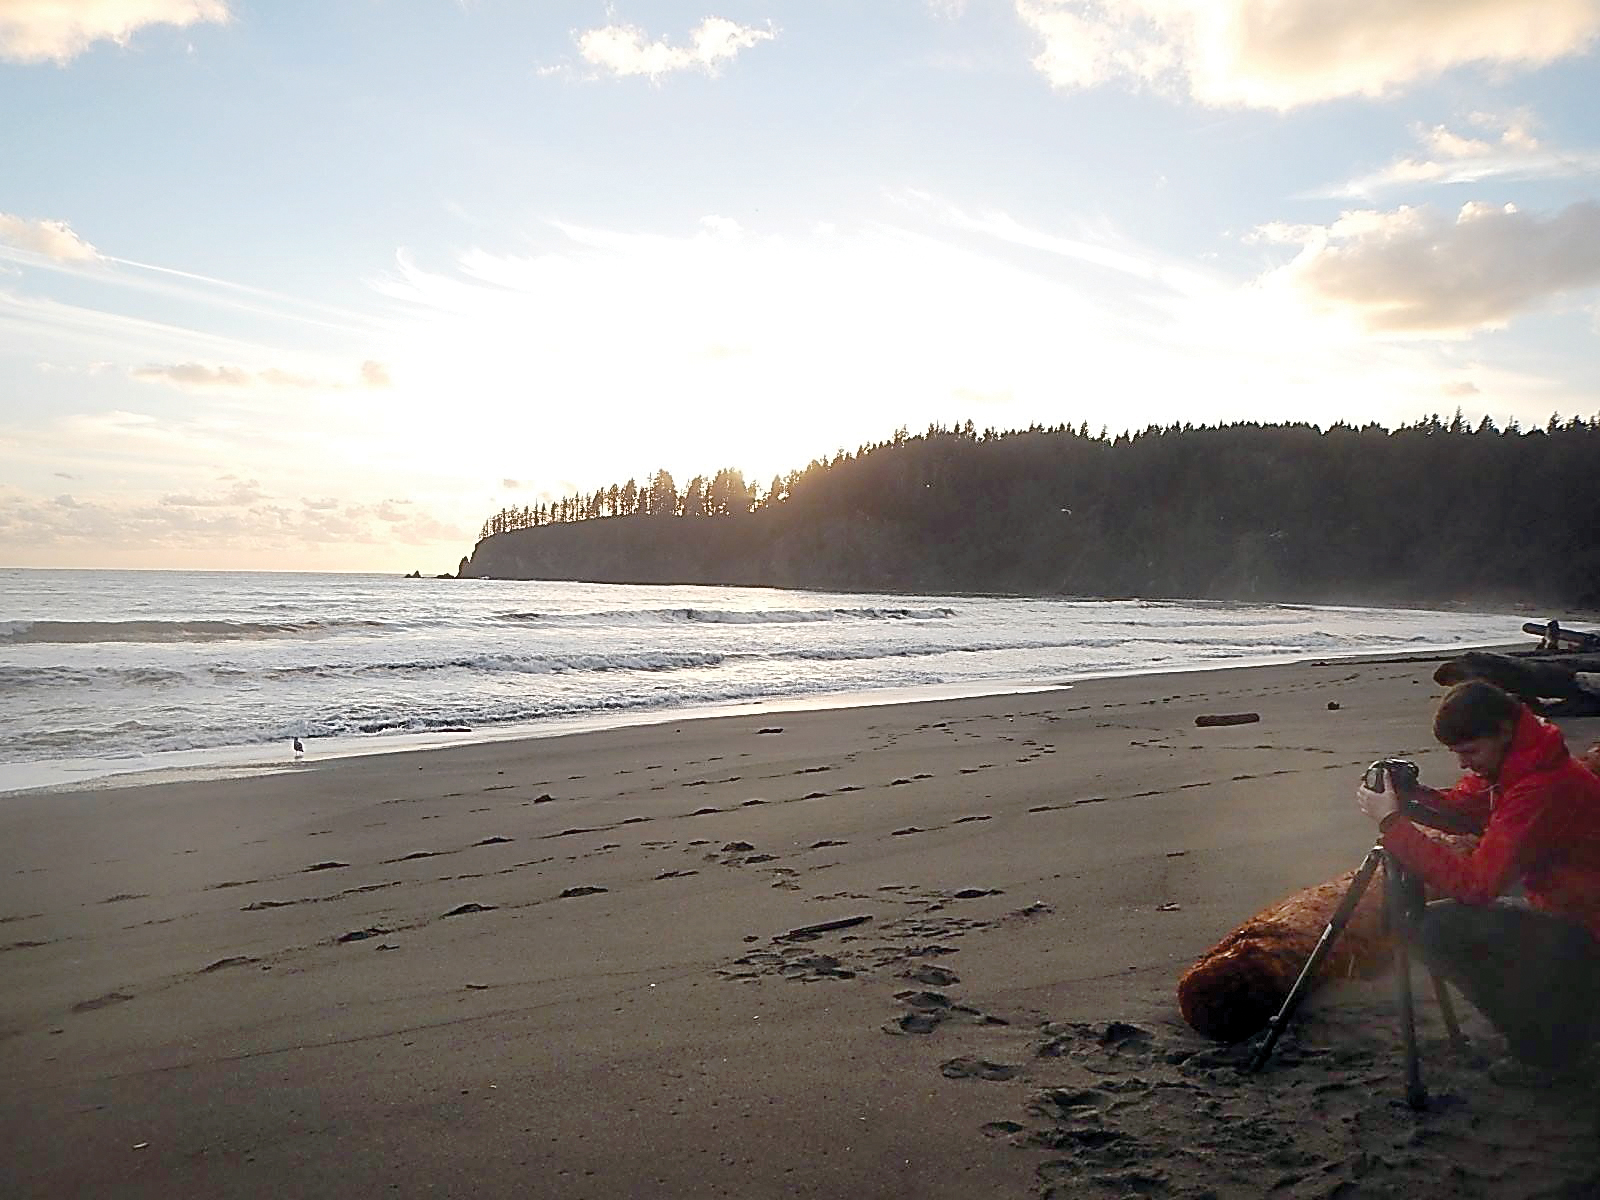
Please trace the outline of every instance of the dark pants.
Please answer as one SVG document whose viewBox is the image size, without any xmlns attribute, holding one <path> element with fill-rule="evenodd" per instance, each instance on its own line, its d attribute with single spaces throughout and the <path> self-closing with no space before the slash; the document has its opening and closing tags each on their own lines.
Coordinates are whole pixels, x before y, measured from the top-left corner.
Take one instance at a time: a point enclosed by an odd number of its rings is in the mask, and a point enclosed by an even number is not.
<svg viewBox="0 0 1600 1200">
<path fill-rule="evenodd" d="M 1477 907 L 1443 899 L 1428 904 L 1415 927 L 1414 943 L 1431 971 L 1456 986 L 1507 1038 L 1512 1053 L 1525 1062 L 1544 1067 L 1570 1067 L 1600 1035 L 1600 945 L 1582 924 L 1507 901 Z"/>
</svg>

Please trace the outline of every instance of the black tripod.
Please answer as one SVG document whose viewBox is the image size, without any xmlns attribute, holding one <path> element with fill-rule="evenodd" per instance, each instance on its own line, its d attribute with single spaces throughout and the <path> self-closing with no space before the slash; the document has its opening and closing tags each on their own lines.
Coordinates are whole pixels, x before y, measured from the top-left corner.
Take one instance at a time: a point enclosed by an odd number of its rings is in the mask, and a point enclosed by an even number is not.
<svg viewBox="0 0 1600 1200">
<path fill-rule="evenodd" d="M 1379 843 L 1368 852 L 1348 889 L 1276 1015 L 1270 1021 L 1267 1035 L 1244 1069 L 1251 1073 L 1263 1066 L 1308 990 L 1314 973 L 1344 929 L 1377 870 L 1382 866 L 1384 874 L 1385 921 L 1394 941 L 1396 991 L 1406 1058 L 1406 1103 L 1415 1110 L 1426 1108 L 1428 1097 L 1421 1079 L 1408 949 L 1405 934 L 1409 925 L 1420 916 L 1424 900 L 1420 882 L 1405 873 L 1400 864 Z M 1436 975 L 1432 976 L 1433 987 L 1452 1045 L 1459 1052 L 1466 1048 L 1445 983 Z"/>
</svg>

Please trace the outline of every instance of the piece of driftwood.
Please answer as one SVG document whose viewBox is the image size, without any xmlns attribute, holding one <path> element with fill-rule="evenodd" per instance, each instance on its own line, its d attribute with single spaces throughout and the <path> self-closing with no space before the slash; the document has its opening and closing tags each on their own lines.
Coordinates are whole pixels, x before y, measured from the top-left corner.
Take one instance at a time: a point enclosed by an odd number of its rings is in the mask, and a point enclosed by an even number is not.
<svg viewBox="0 0 1600 1200">
<path fill-rule="evenodd" d="M 1195 726 L 1202 727 L 1231 726 L 1259 722 L 1260 714 L 1253 712 L 1247 713 L 1198 715 L 1195 719 Z"/>
<path fill-rule="evenodd" d="M 1200 1034 L 1226 1043 L 1241 1041 L 1262 1029 L 1281 1006 L 1354 878 L 1354 869 L 1333 880 L 1296 893 L 1251 917 L 1205 954 L 1179 979 L 1177 1000 L 1184 1019 Z M 1382 889 L 1377 883 L 1369 887 L 1311 982 L 1313 987 L 1339 977 L 1372 978 L 1389 967 L 1392 946 L 1384 931 Z"/>
<path fill-rule="evenodd" d="M 1522 625 L 1523 632 L 1541 637 L 1540 649 L 1558 652 L 1568 650 L 1600 652 L 1600 634 L 1563 629 L 1555 619 L 1544 623 L 1527 622 Z"/>
<path fill-rule="evenodd" d="M 1355 869 L 1335 879 L 1297 892 L 1251 917 L 1209 950 L 1180 979 L 1177 991 L 1181 1013 L 1195 1031 L 1222 1042 L 1238 1042 L 1263 1029 L 1282 1004 L 1353 881 Z M 1372 881 L 1310 983 L 1311 989 L 1342 978 L 1368 979 L 1383 974 L 1391 965 L 1393 946 L 1384 921 L 1382 878 Z M 1429 836 L 1464 849 L 1474 844 L 1472 839 L 1429 831 Z"/>
<path fill-rule="evenodd" d="M 1542 657 L 1515 657 L 1483 651 L 1470 651 L 1444 662 L 1434 673 L 1435 682 L 1449 686 L 1471 679 L 1485 680 L 1514 695 L 1546 715 L 1565 716 L 1600 715 L 1600 698 L 1579 674 L 1600 669 L 1600 655 L 1563 655 L 1558 658 Z"/>
</svg>

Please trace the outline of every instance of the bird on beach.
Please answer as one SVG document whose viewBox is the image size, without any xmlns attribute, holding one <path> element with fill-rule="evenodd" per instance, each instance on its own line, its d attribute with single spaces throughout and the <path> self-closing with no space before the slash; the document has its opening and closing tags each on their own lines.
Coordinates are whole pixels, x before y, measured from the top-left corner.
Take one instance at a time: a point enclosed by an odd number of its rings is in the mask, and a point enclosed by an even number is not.
<svg viewBox="0 0 1600 1200">
<path fill-rule="evenodd" d="M 304 752 L 304 748 L 301 739 L 297 737 L 292 737 L 292 747 L 296 757 L 302 756 Z"/>
</svg>

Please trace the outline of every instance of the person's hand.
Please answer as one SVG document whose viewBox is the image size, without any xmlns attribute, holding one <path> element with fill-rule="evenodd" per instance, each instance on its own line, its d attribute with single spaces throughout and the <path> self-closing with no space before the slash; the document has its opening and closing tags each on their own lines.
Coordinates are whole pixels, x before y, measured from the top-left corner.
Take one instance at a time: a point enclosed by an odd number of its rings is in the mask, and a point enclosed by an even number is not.
<svg viewBox="0 0 1600 1200">
<path fill-rule="evenodd" d="M 1376 823 L 1381 823 L 1385 818 L 1398 810 L 1400 805 L 1400 798 L 1391 778 L 1385 792 L 1376 792 L 1366 787 L 1364 782 L 1356 789 L 1356 801 L 1358 806 L 1367 817 Z"/>
</svg>

